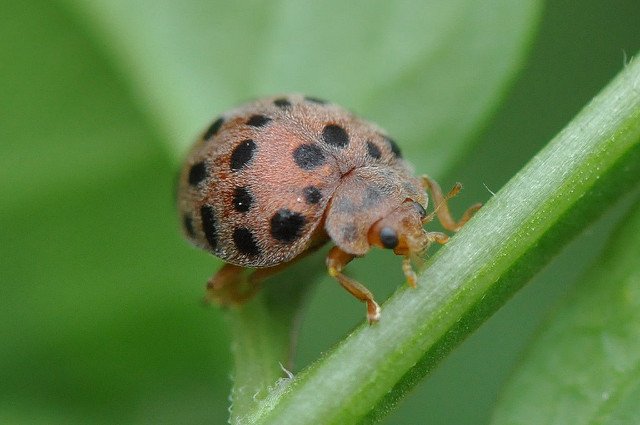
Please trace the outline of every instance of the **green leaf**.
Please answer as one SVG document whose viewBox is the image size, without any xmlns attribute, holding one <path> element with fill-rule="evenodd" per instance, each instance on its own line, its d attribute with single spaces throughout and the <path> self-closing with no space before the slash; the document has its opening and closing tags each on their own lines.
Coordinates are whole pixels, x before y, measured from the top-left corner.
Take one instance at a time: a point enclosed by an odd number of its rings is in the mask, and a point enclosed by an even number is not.
<svg viewBox="0 0 640 425">
<path fill-rule="evenodd" d="M 417 289 L 402 288 L 383 305 L 383 320 L 375 326 L 361 326 L 331 352 L 284 386 L 274 391 L 253 414 L 250 421 L 262 424 L 337 424 L 376 421 L 422 377 L 429 373 L 442 357 L 496 310 L 586 224 L 602 213 L 602 205 L 608 205 L 623 194 L 637 187 L 640 168 L 640 60 L 634 60 L 542 151 L 496 195 L 460 233 L 436 255 L 420 278 Z"/>
<path fill-rule="evenodd" d="M 173 205 L 173 169 L 117 75 L 64 11 L 51 1 L 3 1 L 0 16 L 0 42 L 2 54 L 0 89 L 0 342 L 0 424 L 60 423 L 71 424 L 158 423 L 158 417 L 169 423 L 222 423 L 226 420 L 230 359 L 221 313 L 201 306 L 203 284 L 213 267 L 211 257 L 189 248 L 180 237 Z"/>
<path fill-rule="evenodd" d="M 640 264 L 637 259 L 640 248 L 640 204 L 636 204 L 633 214 L 626 218 L 610 241 L 603 257 L 591 268 L 573 294 L 564 301 L 531 347 L 529 352 L 504 390 L 492 421 L 494 425 L 509 424 L 631 424 L 640 421 L 640 314 Z"/>
<path fill-rule="evenodd" d="M 186 1 L 174 2 L 107 0 L 64 0 L 103 39 L 109 41 L 110 52 L 118 66 L 129 78 L 144 111 L 148 111 L 174 150 L 182 151 L 214 116 L 243 100 L 273 93 L 297 91 L 326 98 L 353 109 L 386 127 L 402 144 L 416 163 L 433 175 L 439 175 L 455 160 L 494 107 L 523 57 L 524 49 L 536 22 L 540 1 L 494 0 L 481 4 L 470 0 L 389 2 L 382 0 L 303 2 L 290 0 L 274 2 L 256 0 L 239 2 Z"/>
</svg>

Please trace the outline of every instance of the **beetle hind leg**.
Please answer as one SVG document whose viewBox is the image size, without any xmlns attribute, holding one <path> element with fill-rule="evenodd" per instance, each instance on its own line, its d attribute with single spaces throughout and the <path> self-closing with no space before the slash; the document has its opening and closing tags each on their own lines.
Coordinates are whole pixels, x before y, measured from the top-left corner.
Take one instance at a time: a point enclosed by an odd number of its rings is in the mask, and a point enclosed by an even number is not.
<svg viewBox="0 0 640 425">
<path fill-rule="evenodd" d="M 205 302 L 218 304 L 223 306 L 238 305 L 244 304 L 254 296 L 258 291 L 262 280 L 256 272 L 241 266 L 230 264 L 225 264 L 216 274 L 209 279 L 206 286 Z"/>
</svg>

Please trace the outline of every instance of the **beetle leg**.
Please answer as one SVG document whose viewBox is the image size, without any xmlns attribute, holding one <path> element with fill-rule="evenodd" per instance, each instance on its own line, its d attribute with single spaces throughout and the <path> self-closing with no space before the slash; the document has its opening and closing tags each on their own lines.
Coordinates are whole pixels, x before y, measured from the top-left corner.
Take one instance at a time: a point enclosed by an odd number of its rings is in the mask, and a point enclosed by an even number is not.
<svg viewBox="0 0 640 425">
<path fill-rule="evenodd" d="M 408 253 L 403 256 L 402 269 L 405 276 L 407 284 L 411 287 L 415 288 L 417 285 L 417 276 L 413 268 L 412 263 L 417 263 L 419 268 L 422 264 L 425 251 L 427 250 L 431 243 L 435 242 L 441 244 L 446 244 L 449 240 L 449 236 L 441 232 L 424 232 L 419 246 L 415 247 L 412 249 L 410 248 Z"/>
<path fill-rule="evenodd" d="M 434 201 L 434 212 L 429 215 L 425 218 L 425 222 L 431 220 L 436 213 L 440 222 L 445 229 L 451 231 L 458 231 L 473 215 L 483 204 L 477 203 L 468 208 L 463 215 L 460 220 L 456 221 L 451 214 L 447 202 L 451 198 L 457 195 L 462 188 L 462 183 L 456 183 L 446 196 L 443 195 L 440 187 L 437 182 L 428 176 L 422 175 L 422 183 L 425 188 L 428 189 Z"/>
<path fill-rule="evenodd" d="M 370 324 L 376 323 L 379 319 L 380 315 L 380 308 L 374 299 L 373 295 L 368 289 L 358 282 L 353 279 L 346 276 L 342 273 L 343 267 L 347 265 L 355 256 L 351 254 L 346 253 L 336 246 L 330 250 L 326 258 L 326 263 L 329 275 L 335 278 L 348 292 L 361 301 L 366 303 L 367 307 L 367 318 Z"/>
<path fill-rule="evenodd" d="M 446 234 L 441 232 L 425 232 L 425 236 L 428 244 L 435 242 L 442 245 L 446 244 L 449 240 L 450 239 L 449 235 Z"/>
<path fill-rule="evenodd" d="M 237 305 L 247 301 L 252 296 L 255 290 L 248 290 L 248 280 L 246 276 L 247 269 L 243 267 L 230 264 L 226 264 L 207 282 L 205 302 L 213 302 L 222 305 Z"/>
<path fill-rule="evenodd" d="M 411 257 L 405 255 L 402 262 L 402 270 L 405 276 L 408 285 L 413 288 L 417 288 L 417 276 L 415 272 L 411 263 Z"/>
<path fill-rule="evenodd" d="M 244 303 L 251 299 L 259 290 L 263 281 L 287 267 L 292 263 L 288 262 L 276 266 L 252 270 L 244 267 L 230 264 L 226 264 L 207 282 L 205 302 L 214 302 L 221 305 L 239 305 Z"/>
<path fill-rule="evenodd" d="M 290 261 L 269 267 L 252 269 L 226 263 L 208 282 L 206 288 L 205 302 L 214 302 L 221 305 L 239 305 L 248 301 L 257 293 L 261 286 L 262 282 L 310 254 L 318 250 L 324 242 L 324 240 L 319 240 Z"/>
</svg>

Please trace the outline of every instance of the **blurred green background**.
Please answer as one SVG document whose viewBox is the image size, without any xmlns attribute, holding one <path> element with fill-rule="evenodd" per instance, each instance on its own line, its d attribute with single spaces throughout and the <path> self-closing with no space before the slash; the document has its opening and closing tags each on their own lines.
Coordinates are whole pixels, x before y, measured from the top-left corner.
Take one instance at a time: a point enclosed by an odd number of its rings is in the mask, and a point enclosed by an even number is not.
<svg viewBox="0 0 640 425">
<path fill-rule="evenodd" d="M 505 41 L 505 69 L 487 84 L 484 103 L 458 95 L 426 111 L 419 110 L 421 93 L 397 90 L 398 84 L 371 91 L 372 82 L 385 81 L 395 69 L 377 54 L 412 55 L 416 47 L 388 28 L 372 41 L 353 30 L 349 39 L 317 39 L 310 29 L 305 50 L 265 50 L 259 62 L 236 53 L 253 46 L 240 35 L 251 30 L 259 40 L 262 32 L 273 34 L 273 13 L 285 14 L 288 27 L 306 31 L 315 21 L 349 27 L 349 16 L 315 15 L 300 3 L 247 2 L 225 7 L 224 19 L 212 16 L 210 38 L 198 38 L 208 22 L 190 22 L 153 3 L 3 0 L 0 12 L 0 267 L 0 424 L 96 423 L 226 423 L 231 369 L 228 334 L 221 311 L 201 306 L 203 284 L 220 264 L 207 254 L 190 248 L 179 235 L 173 204 L 173 183 L 183 149 L 214 115 L 246 99 L 280 90 L 314 89 L 312 94 L 342 102 L 397 134 L 417 169 L 435 174 L 445 187 L 457 180 L 465 182 L 465 192 L 453 202 L 456 212 L 496 191 L 581 109 L 622 68 L 625 58 L 640 50 L 640 9 L 636 1 L 548 1 L 538 16 L 534 2 L 525 17 L 536 34 L 522 33 L 520 41 Z M 446 360 L 385 422 L 391 424 L 486 424 L 498 392 L 541 321 L 599 253 L 606 235 L 621 215 L 624 205 L 614 208 L 565 250 L 553 263 Z M 328 278 L 316 287 L 300 336 L 297 369 L 316 359 L 363 319 L 363 308 Z M 383 301 L 402 281 L 398 259 L 382 251 L 350 264 L 348 272 L 363 282 Z M 331 73 L 295 73 L 295 59 L 305 57 L 308 69 L 322 69 L 322 57 L 313 53 L 333 44 L 346 44 L 343 60 Z M 425 129 L 415 123 L 421 114 L 438 114 L 439 108 L 460 113 L 452 121 L 460 125 Z M 435 144 L 422 147 L 418 139 L 439 137 L 446 139 L 464 138 L 457 150 L 443 151 Z M 433 63 L 426 62 L 403 78 L 419 81 L 427 92 Z M 359 18 L 374 20 L 382 28 L 392 14 L 368 12 Z M 196 61 L 200 53 L 221 60 L 209 70 Z M 272 74 L 261 74 L 260 65 L 272 57 L 289 67 L 268 66 Z M 495 33 L 510 37 L 509 22 L 496 21 Z M 458 3 L 433 13 L 454 16 Z M 369 60 L 380 66 L 366 72 L 359 67 Z M 457 65 L 444 46 L 440 57 Z M 196 85 L 205 78 L 214 81 L 209 88 Z M 418 31 L 427 23 L 407 22 Z M 462 83 L 451 92 L 468 90 Z M 194 51 L 178 55 L 186 45 Z M 498 1 L 495 14 L 502 17 Z"/>
</svg>

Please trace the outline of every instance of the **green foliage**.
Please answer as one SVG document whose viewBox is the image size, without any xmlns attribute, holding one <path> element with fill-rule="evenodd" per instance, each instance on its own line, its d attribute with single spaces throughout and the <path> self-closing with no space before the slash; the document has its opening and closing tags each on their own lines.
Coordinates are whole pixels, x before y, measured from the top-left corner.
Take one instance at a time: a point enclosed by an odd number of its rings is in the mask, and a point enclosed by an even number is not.
<svg viewBox="0 0 640 425">
<path fill-rule="evenodd" d="M 437 175 L 460 153 L 479 123 L 496 104 L 505 85 L 523 56 L 523 49 L 533 29 L 539 7 L 539 1 L 525 1 L 518 4 L 503 0 L 492 0 L 482 6 L 470 0 L 389 3 L 382 0 L 346 2 L 332 1 L 314 3 L 291 1 L 272 3 L 254 0 L 242 3 L 196 1 L 176 2 L 147 2 L 66 0 L 67 4 L 112 44 L 110 52 L 132 80 L 137 94 L 178 152 L 191 142 L 191 137 L 214 115 L 245 99 L 276 93 L 298 91 L 318 95 L 353 109 L 377 122 L 388 123 L 388 130 L 412 151 L 416 163 Z M 465 104 L 464 114 L 460 113 L 461 98 Z M 502 30 L 494 31 L 499 22 Z"/>
<path fill-rule="evenodd" d="M 608 244 L 606 252 L 600 260 L 592 266 L 572 295 L 565 300 L 547 324 L 543 332 L 532 345 L 527 356 L 506 388 L 493 420 L 493 424 L 634 424 L 640 419 L 639 390 L 640 374 L 640 270 L 637 256 L 640 251 L 640 205 L 636 204 L 633 213 L 628 216 Z"/>
<path fill-rule="evenodd" d="M 301 91 L 334 100 L 379 123 L 395 136 L 419 172 L 466 182 L 467 191 L 454 203 L 460 207 L 488 197 L 483 182 L 495 192 L 621 68 L 622 49 L 637 51 L 637 6 L 633 0 L 612 9 L 594 0 L 576 8 L 550 4 L 535 51 L 524 74 L 518 74 L 539 16 L 538 2 L 399 2 L 231 2 L 15 1 L 4 1 L 0 21 L 2 61 L 0 68 L 0 295 L 0 423 L 225 423 L 232 370 L 227 326 L 220 311 L 201 307 L 202 286 L 220 262 L 187 246 L 178 233 L 173 204 L 173 182 L 182 151 L 215 114 L 247 99 L 276 92 Z M 546 275 L 548 294 L 515 299 L 516 311 L 496 326 L 514 326 L 506 338 L 492 323 L 450 357 L 459 365 L 446 364 L 388 420 L 395 424 L 414 424 L 416 417 L 428 417 L 431 423 L 478 423 L 488 416 L 496 389 L 533 328 L 557 295 L 599 251 L 599 244 L 611 226 L 603 225 L 575 259 L 560 256 L 557 276 Z M 245 311 L 230 313 L 231 330 L 244 325 L 245 341 L 235 340 L 236 363 L 261 361 L 242 373 L 259 378 L 258 389 L 284 374 L 275 360 L 283 357 L 295 308 L 282 293 L 306 299 L 306 288 L 295 287 L 300 275 L 309 281 L 322 270 L 322 259 L 317 255 L 288 272 Z M 299 334 L 300 346 L 296 366 L 285 365 L 297 373 L 364 319 L 362 308 L 326 277 L 308 299 L 309 311 Z M 385 252 L 375 252 L 347 270 L 372 289 L 381 301 L 402 283 L 399 263 Z M 377 333 L 413 318 L 403 306 L 420 306 L 421 294 L 437 281 L 427 276 L 418 293 L 402 290 L 384 307 L 385 320 Z M 432 368 L 427 364 L 404 377 L 376 412 L 380 413 Z M 513 95 L 480 137 L 510 81 L 521 75 Z M 463 234 L 432 263 L 438 264 L 465 244 Z M 577 211 L 575 223 L 584 223 L 594 211 Z M 445 316 L 453 319 L 463 304 L 452 303 Z M 260 337 L 263 350 L 253 354 L 242 349 L 255 344 Z M 460 376 L 484 377 L 475 387 Z M 558 246 L 578 230 L 558 235 Z M 365 327 L 353 335 L 377 332 Z M 538 263 L 525 259 L 523 265 L 535 268 Z M 633 400 L 634 389 L 629 387 L 626 400 Z M 256 315 L 245 323 L 243 312 Z M 257 316 L 264 328 L 253 326 Z"/>
</svg>

